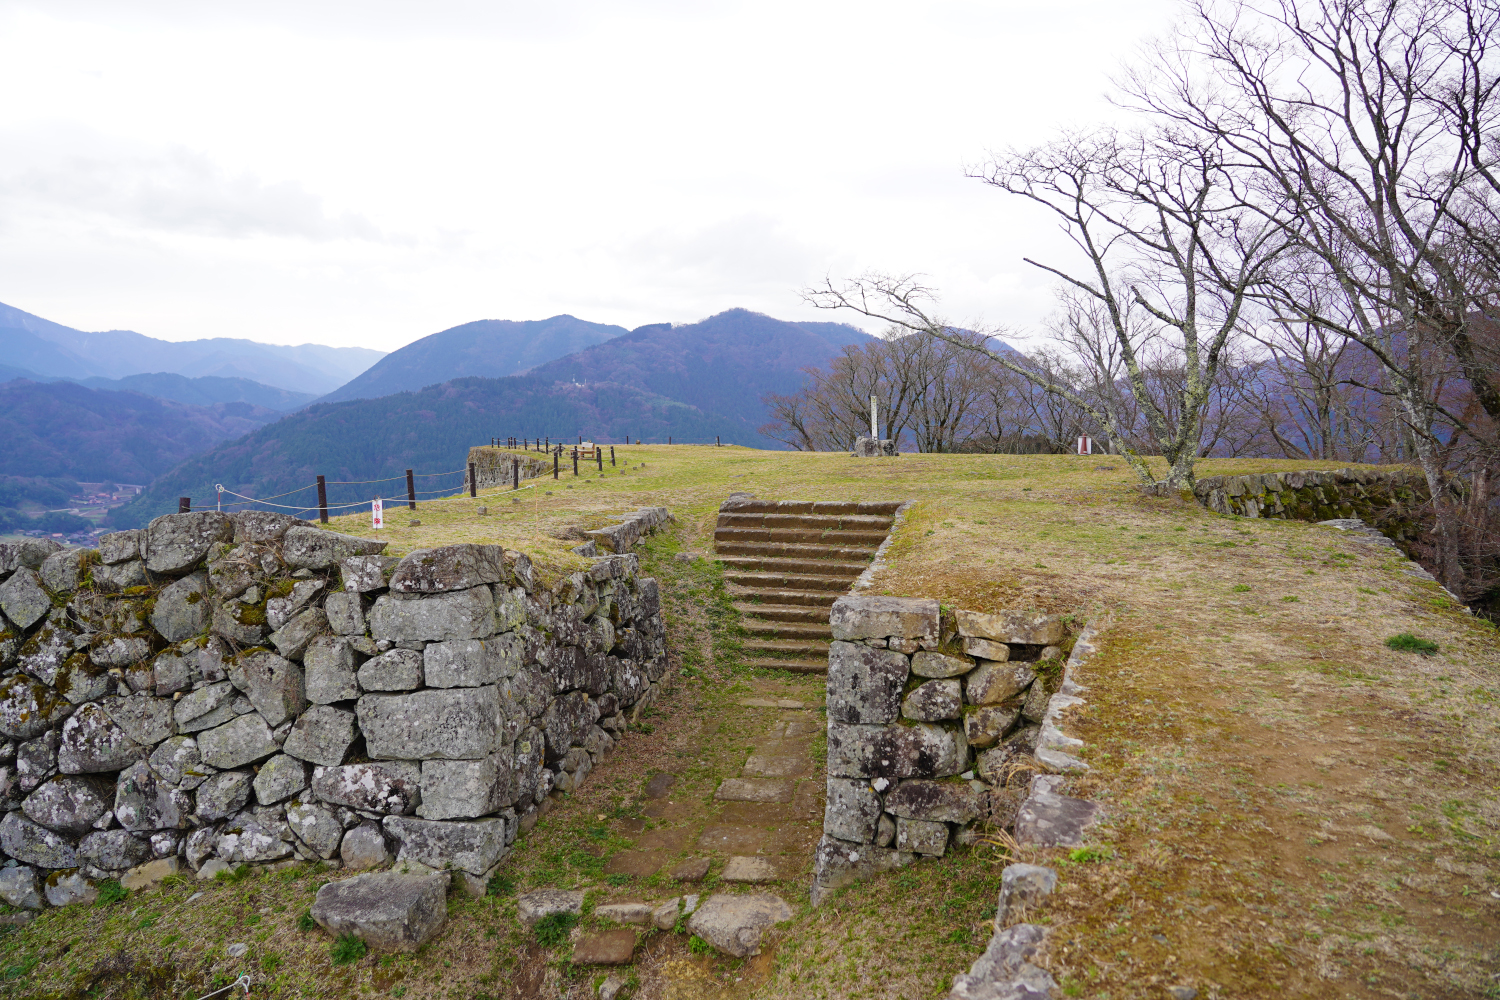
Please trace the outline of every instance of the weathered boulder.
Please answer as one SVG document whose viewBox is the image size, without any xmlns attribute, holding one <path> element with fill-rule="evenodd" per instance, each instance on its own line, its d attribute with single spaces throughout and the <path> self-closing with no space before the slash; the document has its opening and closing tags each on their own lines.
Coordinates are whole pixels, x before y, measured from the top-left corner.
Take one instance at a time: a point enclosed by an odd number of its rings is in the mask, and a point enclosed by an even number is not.
<svg viewBox="0 0 1500 1000">
<path fill-rule="evenodd" d="M 304 676 L 301 668 L 281 656 L 263 650 L 243 656 L 230 667 L 229 678 L 234 687 L 243 692 L 268 726 L 275 727 L 298 715 L 305 708 Z"/>
<path fill-rule="evenodd" d="M 91 904 L 97 900 L 99 893 L 97 887 L 81 872 L 55 872 L 43 882 L 44 895 L 49 905 L 58 908 L 75 904 Z"/>
<path fill-rule="evenodd" d="M 256 798 L 261 805 L 270 805 L 286 800 L 308 786 L 308 770 L 305 763 L 294 756 L 279 754 L 262 765 L 253 782 Z"/>
<path fill-rule="evenodd" d="M 132 868 L 120 877 L 120 882 L 123 888 L 133 891 L 143 891 L 154 887 L 167 878 L 179 874 L 180 864 L 177 858 L 169 856 L 160 858 Z"/>
<path fill-rule="evenodd" d="M 524 926 L 531 927 L 545 918 L 560 913 L 581 914 L 585 896 L 584 892 L 552 889 L 539 889 L 519 895 L 517 899 L 517 917 Z"/>
<path fill-rule="evenodd" d="M 969 972 L 954 977 L 950 1000 L 1045 1000 L 1055 995 L 1057 984 L 1050 974 L 1030 961 L 1036 954 L 1045 937 L 1045 930 L 1038 925 L 1020 924 L 995 931 L 984 954 L 974 962 Z"/>
<path fill-rule="evenodd" d="M 176 727 L 180 733 L 195 732 L 221 725 L 233 718 L 234 714 L 229 704 L 234 694 L 234 686 L 226 680 L 204 686 L 189 693 L 174 704 L 173 714 Z"/>
<path fill-rule="evenodd" d="M 135 559 L 124 562 L 110 565 L 101 565 L 94 567 L 91 575 L 95 589 L 102 593 L 118 593 L 132 587 L 143 586 L 148 583 L 143 560 Z"/>
<path fill-rule="evenodd" d="M 337 635 L 355 636 L 365 634 L 366 625 L 362 602 L 359 594 L 350 592 L 330 593 L 324 601 L 324 609 L 330 629 Z"/>
<path fill-rule="evenodd" d="M 332 858 L 338 851 L 344 835 L 342 824 L 330 810 L 312 803 L 294 803 L 286 808 L 286 821 L 292 833 L 309 849 L 323 859 Z"/>
<path fill-rule="evenodd" d="M 501 712 L 497 689 L 493 686 L 473 688 L 433 689 L 398 695 L 364 695 L 356 704 L 359 726 L 365 737 L 369 757 L 377 759 L 481 759 L 495 750 Z"/>
<path fill-rule="evenodd" d="M 401 844 L 397 861 L 412 861 L 438 869 L 452 867 L 477 875 L 483 874 L 503 858 L 507 851 L 506 838 L 506 821 L 502 819 L 479 820 L 470 822 L 436 822 L 402 816 L 387 816 L 383 821 L 384 831 Z"/>
<path fill-rule="evenodd" d="M 1036 680 L 1028 690 L 1021 711 L 1022 716 L 1030 722 L 1039 724 L 1045 719 L 1049 698 L 1045 685 L 1041 680 Z"/>
<path fill-rule="evenodd" d="M 0 732 L 11 739 L 30 739 L 44 732 L 67 714 L 71 707 L 66 700 L 58 697 L 54 691 L 26 674 L 17 673 L 0 680 Z"/>
<path fill-rule="evenodd" d="M 196 798 L 197 815 L 203 822 L 211 822 L 231 816 L 243 809 L 248 802 L 252 786 L 252 775 L 244 771 L 226 771 L 207 778 L 198 788 Z"/>
<path fill-rule="evenodd" d="M 1035 678 L 1035 671 L 1030 665 L 1023 663 L 1013 663 L 982 660 L 978 668 L 966 678 L 966 693 L 971 704 L 980 705 L 996 704 L 1013 697 L 1027 687 Z"/>
<path fill-rule="evenodd" d="M 27 866 L 0 868 L 0 899 L 12 907 L 23 909 L 38 910 L 43 908 L 44 903 L 36 870 Z"/>
<path fill-rule="evenodd" d="M 427 760 L 422 763 L 421 804 L 417 811 L 418 815 L 426 819 L 474 818 L 495 812 L 514 801 L 516 794 L 509 752 L 492 754 L 482 760 Z"/>
<path fill-rule="evenodd" d="M 58 768 L 64 774 L 99 773 L 119 770 L 150 755 L 150 748 L 135 741 L 97 704 L 86 704 L 64 722 L 58 753 Z"/>
<path fill-rule="evenodd" d="M 1021 863 L 1007 865 L 1002 874 L 1002 885 L 999 893 L 996 922 L 998 926 L 1008 923 L 1018 910 L 1031 906 L 1052 893 L 1057 883 L 1057 874 L 1055 870 L 1047 867 Z"/>
<path fill-rule="evenodd" d="M 1010 647 L 1005 643 L 978 637 L 968 637 L 963 640 L 964 651 L 970 656 L 983 660 L 1001 662 L 1009 661 L 1010 656 Z"/>
<path fill-rule="evenodd" d="M 378 824 L 371 822 L 365 822 L 345 833 L 339 848 L 339 856 L 346 868 L 357 870 L 385 866 L 391 859 L 391 855 L 387 846 L 383 832 Z"/>
<path fill-rule="evenodd" d="M 211 606 L 206 597 L 208 586 L 207 574 L 200 571 L 169 584 L 158 594 L 151 616 L 153 627 L 169 642 L 179 642 L 200 634 L 207 629 L 211 619 Z"/>
<path fill-rule="evenodd" d="M 598 706 L 584 691 L 574 691 L 552 700 L 548 705 L 540 720 L 546 743 L 546 758 L 549 762 L 560 760 L 598 720 Z"/>
<path fill-rule="evenodd" d="M 713 946 L 717 950 L 734 958 L 744 958 L 759 954 L 762 945 L 776 924 L 790 920 L 794 911 L 785 901 L 772 894 L 758 893 L 746 895 L 715 894 L 702 901 L 688 921 L 688 930 Z"/>
<path fill-rule="evenodd" d="M 447 916 L 446 894 L 449 878 L 441 873 L 407 874 L 392 871 L 369 873 L 325 884 L 318 892 L 311 911 L 314 920 L 332 935 L 352 934 L 377 951 L 415 951 L 438 933 Z"/>
<path fill-rule="evenodd" d="M 387 588 L 391 572 L 400 561 L 393 557 L 377 555 L 364 555 L 345 558 L 340 565 L 340 573 L 345 591 L 356 593 L 366 593 Z"/>
<path fill-rule="evenodd" d="M 345 754 L 355 738 L 354 723 L 355 713 L 325 705 L 315 705 L 297 718 L 283 745 L 284 752 L 293 757 L 316 764 L 332 766 L 342 763 Z"/>
<path fill-rule="evenodd" d="M 834 640 L 859 640 L 870 638 L 900 637 L 936 644 L 940 634 L 940 609 L 938 601 L 931 599 L 854 595 L 845 595 L 835 602 L 830 613 L 830 625 Z"/>
<path fill-rule="evenodd" d="M 409 691 L 421 686 L 423 681 L 423 652 L 405 649 L 392 649 L 365 662 L 357 671 L 357 681 L 364 691 Z"/>
<path fill-rule="evenodd" d="M 347 639 L 325 636 L 320 636 L 311 642 L 304 655 L 306 699 L 316 705 L 325 705 L 357 698 L 360 692 L 356 677 L 356 666 L 354 650 Z"/>
<path fill-rule="evenodd" d="M 372 638 L 396 641 L 442 641 L 454 639 L 483 638 L 493 634 L 495 626 L 494 599 L 489 587 L 476 587 L 472 589 L 420 597 L 405 597 L 389 594 L 378 597 L 369 618 Z"/>
<path fill-rule="evenodd" d="M 39 570 L 39 578 L 44 586 L 55 593 L 68 594 L 77 589 L 83 572 L 82 550 L 60 550 L 49 555 L 43 562 Z"/>
<path fill-rule="evenodd" d="M 932 722 L 959 718 L 962 714 L 963 702 L 960 682 L 955 679 L 934 679 L 917 686 L 907 694 L 901 705 L 901 716 L 912 720 Z"/>
<path fill-rule="evenodd" d="M 48 829 L 68 836 L 77 837 L 89 832 L 97 820 L 110 810 L 110 789 L 107 783 L 99 779 L 59 775 L 41 783 L 24 801 L 22 807 L 27 818 Z"/>
<path fill-rule="evenodd" d="M 106 636 L 97 641 L 90 650 L 89 658 L 97 668 L 113 668 L 124 667 L 145 659 L 151 652 L 150 644 L 144 636 Z"/>
<path fill-rule="evenodd" d="M 882 724 L 895 721 L 901 704 L 901 692 L 909 674 L 908 659 L 900 653 L 870 647 L 862 643 L 835 640 L 830 644 L 827 686 L 827 712 L 830 720 L 843 723 Z"/>
<path fill-rule="evenodd" d="M 101 561 L 107 565 L 111 565 L 141 558 L 141 536 L 145 533 L 137 528 L 99 535 L 98 546 Z"/>
<path fill-rule="evenodd" d="M 223 859 L 231 864 L 268 862 L 287 857 L 293 850 L 284 823 L 275 823 L 277 829 L 273 829 L 252 816 L 243 813 L 226 827 L 215 840 L 215 852 Z"/>
<path fill-rule="evenodd" d="M 188 736 L 175 736 L 165 740 L 154 749 L 147 762 L 162 780 L 186 790 L 193 790 L 214 773 L 214 769 L 202 763 L 196 739 Z"/>
<path fill-rule="evenodd" d="M 138 694 L 127 697 L 107 697 L 100 702 L 101 707 L 125 732 L 130 738 L 143 745 L 154 746 L 173 734 L 174 703 L 170 699 L 154 697 L 148 694 Z"/>
<path fill-rule="evenodd" d="M 966 738 L 971 747 L 982 749 L 995 746 L 1011 729 L 1019 717 L 1020 709 L 995 706 L 979 706 L 964 716 Z"/>
<path fill-rule="evenodd" d="M 1039 776 L 1033 780 L 1031 793 L 1023 803 L 1016 818 L 1015 833 L 1017 841 L 1023 845 L 1034 845 L 1048 847 L 1080 847 L 1084 845 L 1088 832 L 1102 817 L 1102 810 L 1097 804 L 1089 801 L 1057 794 L 1055 790 L 1060 779 L 1052 776 Z"/>
<path fill-rule="evenodd" d="M 0 585 L 0 609 L 8 619 L 22 629 L 28 629 L 43 618 L 51 609 L 51 599 L 43 587 L 36 570 L 23 569 L 15 572 Z"/>
<path fill-rule="evenodd" d="M 276 753 L 279 748 L 272 738 L 271 729 L 259 714 L 252 713 L 238 716 L 221 726 L 200 732 L 197 738 L 200 755 L 205 764 L 222 770 L 240 767 L 268 757 Z"/>
<path fill-rule="evenodd" d="M 412 812 L 421 801 L 421 778 L 419 764 L 402 761 L 392 761 L 315 768 L 311 786 L 313 795 L 325 802 L 367 812 L 403 814 Z"/>
<path fill-rule="evenodd" d="M 300 611 L 308 606 L 313 597 L 323 590 L 326 584 L 323 579 L 297 580 L 288 595 L 269 598 L 266 602 L 267 625 L 273 630 L 279 630 L 284 626 Z"/>
<path fill-rule="evenodd" d="M 185 828 L 193 808 L 192 798 L 188 793 L 159 780 L 146 761 L 138 761 L 121 772 L 117 780 L 113 814 L 122 828 L 132 831 L 150 831 Z"/>
<path fill-rule="evenodd" d="M 64 547 L 52 538 L 27 538 L 16 542 L 0 543 L 0 576 L 12 573 L 23 568 L 39 569 L 47 558 Z"/>
<path fill-rule="evenodd" d="M 316 570 L 332 568 L 351 556 L 377 555 L 385 549 L 388 543 L 334 532 L 316 527 L 299 525 L 287 528 L 282 539 L 282 557 L 290 567 Z"/>
<path fill-rule="evenodd" d="M 237 544 L 249 543 L 260 544 L 271 542 L 281 539 L 290 528 L 296 526 L 305 526 L 305 522 L 290 515 L 264 511 L 243 511 L 229 515 L 233 524 L 233 541 Z"/>
<path fill-rule="evenodd" d="M 882 808 L 880 799 L 866 780 L 829 777 L 827 781 L 827 792 L 823 828 L 826 834 L 847 841 L 858 843 L 867 843 L 873 840 Z"/>
<path fill-rule="evenodd" d="M 1064 630 L 1059 616 L 1023 611 L 1004 611 L 992 614 L 960 610 L 956 614 L 958 633 L 966 637 L 973 636 L 1010 644 L 1053 645 L 1061 642 L 1064 637 Z"/>
<path fill-rule="evenodd" d="M 913 653 L 911 661 L 911 673 L 917 676 L 932 678 L 946 678 L 960 676 L 974 669 L 975 665 L 971 659 L 924 650 Z"/>
<path fill-rule="evenodd" d="M 437 688 L 474 687 L 493 683 L 515 674 L 524 661 L 524 641 L 513 633 L 482 639 L 466 639 L 429 643 L 423 651 L 423 676 L 428 686 Z"/>
<path fill-rule="evenodd" d="M 34 739 L 22 742 L 16 747 L 15 760 L 15 779 L 20 792 L 28 793 L 56 772 L 57 750 L 60 743 L 60 733 L 56 730 L 51 730 Z"/>
<path fill-rule="evenodd" d="M 72 631 L 49 624 L 44 625 L 19 647 L 15 662 L 20 669 L 46 684 L 53 684 L 57 676 L 74 652 L 75 642 L 80 640 L 80 636 Z"/>
<path fill-rule="evenodd" d="M 24 817 L 18 812 L 8 812 L 0 822 L 0 850 L 21 863 L 49 869 L 72 868 L 77 866 L 77 855 L 73 846 L 67 839 Z"/>
<path fill-rule="evenodd" d="M 322 608 L 309 608 L 297 614 L 270 634 L 269 638 L 282 656 L 291 659 L 300 659 L 311 642 L 318 636 L 327 631 L 327 618 Z"/>
<path fill-rule="evenodd" d="M 973 821 L 979 815 L 980 801 L 979 795 L 967 782 L 921 779 L 909 779 L 901 782 L 897 787 L 886 794 L 884 809 L 898 818 L 925 821 L 963 824 Z"/>
<path fill-rule="evenodd" d="M 426 550 L 415 550 L 402 559 L 389 578 L 390 590 L 400 593 L 435 593 L 465 590 L 476 586 L 506 582 L 507 578 L 503 549 L 499 545 L 457 544 Z"/>
<path fill-rule="evenodd" d="M 962 732 L 924 723 L 902 726 L 845 725 L 830 721 L 828 728 L 828 772 L 831 776 L 875 778 L 945 777 L 958 774 L 967 768 L 969 753 Z"/>
<path fill-rule="evenodd" d="M 169 574 L 192 568 L 204 558 L 210 547 L 216 543 L 233 541 L 233 523 L 228 516 L 217 512 L 205 511 L 164 515 L 150 521 L 142 547 L 146 568 L 153 573 Z"/>
<path fill-rule="evenodd" d="M 906 819 L 898 817 L 896 825 L 896 846 L 898 850 L 918 854 L 941 857 L 946 850 L 949 833 L 946 823 Z"/>
<path fill-rule="evenodd" d="M 121 828 L 87 834 L 78 842 L 77 861 L 102 871 L 115 872 L 125 871 L 151 859 L 150 842 Z"/>
</svg>

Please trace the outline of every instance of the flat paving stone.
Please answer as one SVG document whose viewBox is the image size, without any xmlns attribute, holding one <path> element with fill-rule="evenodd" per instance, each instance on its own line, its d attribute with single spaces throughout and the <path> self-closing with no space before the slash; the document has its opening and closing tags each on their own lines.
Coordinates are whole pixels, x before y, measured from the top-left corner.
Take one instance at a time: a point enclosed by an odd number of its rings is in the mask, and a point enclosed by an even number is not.
<svg viewBox="0 0 1500 1000">
<path fill-rule="evenodd" d="M 631 963 L 636 942 L 636 932 L 627 928 L 584 934 L 576 944 L 572 960 L 575 964 L 588 965 L 622 965 Z"/>
<path fill-rule="evenodd" d="M 701 881 L 707 875 L 710 865 L 710 858 L 691 858 L 677 864 L 668 873 L 670 877 L 678 881 L 691 882 Z"/>
<path fill-rule="evenodd" d="M 744 776 L 776 778 L 800 777 L 811 771 L 812 761 L 806 756 L 770 756 L 752 755 L 747 761 L 742 771 Z"/>
<path fill-rule="evenodd" d="M 807 706 L 804 702 L 788 699 L 746 698 L 736 702 L 741 706 L 759 708 L 774 708 L 788 710 L 801 710 Z"/>
<path fill-rule="evenodd" d="M 724 802 L 715 818 L 719 823 L 755 826 L 770 828 L 783 823 L 796 822 L 798 818 L 791 804 L 765 804 L 745 802 Z"/>
<path fill-rule="evenodd" d="M 795 817 L 801 820 L 821 820 L 825 808 L 826 788 L 825 783 L 817 780 L 804 780 L 799 783 L 792 804 L 792 810 Z"/>
<path fill-rule="evenodd" d="M 707 850 L 728 854 L 739 854 L 752 853 L 760 847 L 767 835 L 767 831 L 753 827 L 722 825 L 711 825 L 704 830 L 698 841 L 699 846 Z"/>
<path fill-rule="evenodd" d="M 643 808 L 642 813 L 648 818 L 672 821 L 686 820 L 701 816 L 705 811 L 701 803 L 694 801 L 684 801 L 678 802 L 657 800 Z"/>
<path fill-rule="evenodd" d="M 731 856 L 719 877 L 725 882 L 760 883 L 774 881 L 779 878 L 777 866 L 771 859 L 753 856 Z"/>
<path fill-rule="evenodd" d="M 822 727 L 814 720 L 794 720 L 786 723 L 783 735 L 789 737 L 814 736 Z"/>
<path fill-rule="evenodd" d="M 651 852 L 629 850 L 618 852 L 607 859 L 604 866 L 604 874 L 621 874 L 642 877 L 647 877 L 654 874 L 666 863 L 667 855 L 663 852 Z"/>
<path fill-rule="evenodd" d="M 676 775 L 664 772 L 655 775 L 647 782 L 644 795 L 649 799 L 664 799 L 677 780 Z"/>
<path fill-rule="evenodd" d="M 747 778 L 730 778 L 723 782 L 715 794 L 715 798 L 721 800 L 766 803 L 788 803 L 792 801 L 794 792 L 793 782 L 785 780 Z"/>
<path fill-rule="evenodd" d="M 637 818 L 629 818 L 618 821 L 617 828 L 620 834 L 625 837 L 639 837 L 645 830 L 645 825 L 644 820 Z"/>
<path fill-rule="evenodd" d="M 636 844 L 637 849 L 643 851 L 667 851 L 675 853 L 685 849 L 692 837 L 693 830 L 685 827 L 650 830 L 641 835 Z"/>
</svg>

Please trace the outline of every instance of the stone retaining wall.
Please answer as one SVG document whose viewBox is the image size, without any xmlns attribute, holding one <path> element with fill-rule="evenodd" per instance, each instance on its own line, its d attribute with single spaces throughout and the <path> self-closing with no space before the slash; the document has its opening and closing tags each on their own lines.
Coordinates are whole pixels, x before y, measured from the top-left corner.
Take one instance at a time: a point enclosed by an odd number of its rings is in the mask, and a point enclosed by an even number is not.
<svg viewBox="0 0 1500 1000">
<path fill-rule="evenodd" d="M 552 472 L 552 459 L 536 452 L 525 451 L 519 452 L 491 446 L 475 446 L 470 448 L 467 461 L 475 466 L 475 478 L 478 489 L 508 488 L 513 482 L 512 462 L 520 462 L 520 480 L 550 476 Z M 571 476 L 570 460 L 564 457 L 558 468 L 567 467 L 567 473 Z M 467 467 L 464 472 L 463 491 L 470 489 Z"/>
<path fill-rule="evenodd" d="M 654 695 L 667 663 L 657 583 L 641 575 L 634 554 L 609 555 L 548 588 L 523 554 L 488 545 L 458 545 L 412 553 L 400 561 L 380 554 L 387 543 L 333 533 L 280 514 L 203 512 L 163 516 L 144 529 L 102 536 L 99 550 L 65 550 L 48 540 L 0 546 L 0 852 L 0 899 L 30 909 L 92 898 L 94 880 L 252 862 L 318 858 L 366 868 L 392 859 L 452 871 L 476 892 L 555 793 L 574 789 Z"/>
<path fill-rule="evenodd" d="M 1345 469 L 1339 470 L 1208 477 L 1197 481 L 1192 492 L 1201 504 L 1216 512 L 1241 516 L 1319 521 L 1356 517 L 1405 530 L 1410 518 L 1401 515 L 1428 500 L 1429 494 L 1423 477 L 1406 471 L 1380 472 Z"/>
<path fill-rule="evenodd" d="M 944 615 L 936 600 L 848 595 L 834 603 L 827 689 L 828 769 L 824 834 L 817 849 L 812 897 L 816 905 L 835 888 L 926 856 L 942 856 L 951 844 L 971 842 L 976 820 L 1011 827 L 1035 772 L 1081 770 L 1085 766 L 1063 751 L 1077 744 L 1057 730 L 1056 715 L 1077 700 L 1061 692 L 1063 624 L 1054 616 L 1014 612 L 989 614 L 961 611 Z"/>
</svg>

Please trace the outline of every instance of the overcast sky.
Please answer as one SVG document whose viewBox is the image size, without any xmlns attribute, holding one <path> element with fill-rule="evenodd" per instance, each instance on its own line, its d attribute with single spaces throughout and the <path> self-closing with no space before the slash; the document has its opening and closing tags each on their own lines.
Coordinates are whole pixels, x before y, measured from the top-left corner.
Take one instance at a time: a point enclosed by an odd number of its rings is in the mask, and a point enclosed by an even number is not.
<svg viewBox="0 0 1500 1000">
<path fill-rule="evenodd" d="M 126 328 L 172 340 L 219 336 L 393 349 L 437 330 L 479 318 L 530 319 L 565 313 L 604 323 L 690 322 L 737 305 L 785 318 L 829 318 L 801 304 L 796 290 L 828 273 L 923 272 L 942 292 L 948 317 L 1032 329 L 1051 308 L 1051 283 L 1019 258 L 1065 252 L 1050 220 L 963 174 L 991 150 L 1043 140 L 1060 128 L 1108 119 L 1107 78 L 1141 41 L 1165 28 L 1174 8 L 1166 0 L 1052 2 L 676 2 L 377 2 L 0 2 L 0 293 L 0 301 L 80 329 Z"/>
</svg>

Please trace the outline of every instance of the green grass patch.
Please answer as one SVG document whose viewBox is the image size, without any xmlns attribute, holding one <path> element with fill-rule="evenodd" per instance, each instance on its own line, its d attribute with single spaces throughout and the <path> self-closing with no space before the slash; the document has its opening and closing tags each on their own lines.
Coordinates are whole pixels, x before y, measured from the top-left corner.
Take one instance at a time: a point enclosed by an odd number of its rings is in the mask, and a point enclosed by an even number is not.
<svg viewBox="0 0 1500 1000">
<path fill-rule="evenodd" d="M 350 933 L 345 933 L 335 940 L 331 948 L 330 954 L 334 965 L 344 965 L 351 964 L 360 960 L 368 953 L 368 945 L 363 941 Z"/>
<path fill-rule="evenodd" d="M 566 941 L 572 930 L 579 922 L 579 915 L 571 913 L 554 913 L 543 918 L 534 925 L 533 931 L 539 943 L 546 948 L 552 948 Z"/>
<path fill-rule="evenodd" d="M 1439 646 L 1436 642 L 1418 637 L 1409 632 L 1404 632 L 1392 636 L 1386 639 L 1385 643 L 1387 647 L 1394 650 L 1422 655 L 1432 655 L 1438 652 Z"/>
</svg>

